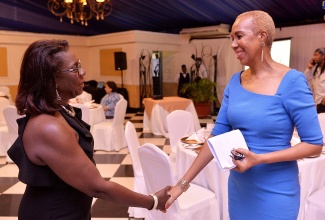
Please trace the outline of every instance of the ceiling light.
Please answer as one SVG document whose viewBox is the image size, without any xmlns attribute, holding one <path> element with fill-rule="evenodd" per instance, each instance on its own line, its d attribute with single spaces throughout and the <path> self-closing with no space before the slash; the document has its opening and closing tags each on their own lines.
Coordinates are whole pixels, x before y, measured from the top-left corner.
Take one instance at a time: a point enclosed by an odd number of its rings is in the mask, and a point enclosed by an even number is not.
<svg viewBox="0 0 325 220">
<path fill-rule="evenodd" d="M 97 20 L 104 20 L 104 17 L 110 15 L 112 11 L 112 5 L 110 0 L 48 0 L 48 8 L 54 15 L 59 16 L 62 23 L 62 17 L 67 16 L 67 17 L 73 25 L 74 21 L 79 22 L 83 25 L 88 26 L 88 20 L 95 16 Z"/>
</svg>

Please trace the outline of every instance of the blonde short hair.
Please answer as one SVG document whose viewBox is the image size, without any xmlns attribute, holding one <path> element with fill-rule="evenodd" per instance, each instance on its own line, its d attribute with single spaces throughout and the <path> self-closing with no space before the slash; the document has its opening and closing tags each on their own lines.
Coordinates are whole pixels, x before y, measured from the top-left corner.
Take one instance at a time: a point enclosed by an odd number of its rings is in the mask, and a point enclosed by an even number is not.
<svg viewBox="0 0 325 220">
<path fill-rule="evenodd" d="M 267 13 L 263 11 L 257 10 L 253 10 L 255 11 L 251 11 L 245 12 L 237 16 L 236 20 L 241 17 L 246 16 L 250 17 L 252 18 L 252 22 L 253 28 L 254 33 L 258 33 L 261 31 L 266 31 L 268 37 L 265 43 L 266 46 L 271 47 L 275 37 L 275 25 L 273 20 L 271 16 Z"/>
</svg>

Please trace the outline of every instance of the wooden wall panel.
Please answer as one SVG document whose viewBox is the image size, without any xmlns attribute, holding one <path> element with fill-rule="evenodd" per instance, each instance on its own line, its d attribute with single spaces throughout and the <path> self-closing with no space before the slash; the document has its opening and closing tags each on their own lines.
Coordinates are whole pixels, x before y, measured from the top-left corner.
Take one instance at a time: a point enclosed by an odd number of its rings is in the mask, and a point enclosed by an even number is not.
<svg viewBox="0 0 325 220">
<path fill-rule="evenodd" d="M 101 49 L 100 52 L 100 75 L 103 76 L 121 76 L 121 71 L 119 70 L 115 70 L 114 53 L 115 52 L 121 52 L 122 50 L 122 48 L 119 48 L 115 49 Z"/>
<path fill-rule="evenodd" d="M 0 77 L 8 77 L 8 73 L 7 56 L 7 48 L 5 47 L 0 47 Z"/>
</svg>

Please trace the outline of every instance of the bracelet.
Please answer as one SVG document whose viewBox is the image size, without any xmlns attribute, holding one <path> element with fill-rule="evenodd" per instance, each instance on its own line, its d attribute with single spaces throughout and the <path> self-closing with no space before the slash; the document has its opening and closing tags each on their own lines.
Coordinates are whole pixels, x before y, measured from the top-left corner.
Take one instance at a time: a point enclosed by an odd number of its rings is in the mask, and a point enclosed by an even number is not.
<svg viewBox="0 0 325 220">
<path fill-rule="evenodd" d="M 156 195 L 152 194 L 149 195 L 152 197 L 153 197 L 154 203 L 151 209 L 147 209 L 149 210 L 153 210 L 157 208 L 158 204 L 158 197 Z"/>
<path fill-rule="evenodd" d="M 186 192 L 190 186 L 190 185 L 183 177 L 182 179 L 178 181 L 177 186 L 178 186 L 184 191 L 182 192 Z"/>
</svg>

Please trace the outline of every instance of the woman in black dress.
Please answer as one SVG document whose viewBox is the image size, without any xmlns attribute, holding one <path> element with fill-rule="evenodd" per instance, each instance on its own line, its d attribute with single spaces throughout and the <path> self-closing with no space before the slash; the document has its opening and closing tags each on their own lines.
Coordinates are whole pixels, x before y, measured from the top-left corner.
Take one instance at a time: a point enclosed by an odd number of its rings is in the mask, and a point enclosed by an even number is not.
<svg viewBox="0 0 325 220">
<path fill-rule="evenodd" d="M 19 180 L 26 184 L 26 189 L 21 202 L 18 216 L 20 220 L 27 219 L 39 220 L 54 219 L 74 219 L 79 220 L 92 218 L 90 213 L 93 196 L 98 198 L 128 206 L 141 207 L 149 209 L 159 209 L 164 212 L 168 187 L 150 196 L 136 193 L 116 183 L 104 180 L 97 169 L 93 157 L 93 139 L 89 130 L 90 126 L 81 120 L 81 109 L 75 109 L 68 105 L 68 100 L 82 93 L 84 85 L 84 78 L 85 72 L 82 68 L 80 61 L 69 49 L 68 41 L 62 40 L 44 40 L 33 42 L 26 51 L 22 61 L 16 104 L 19 114 L 27 116 L 19 120 L 19 137 L 7 153 L 19 167 Z"/>
</svg>

